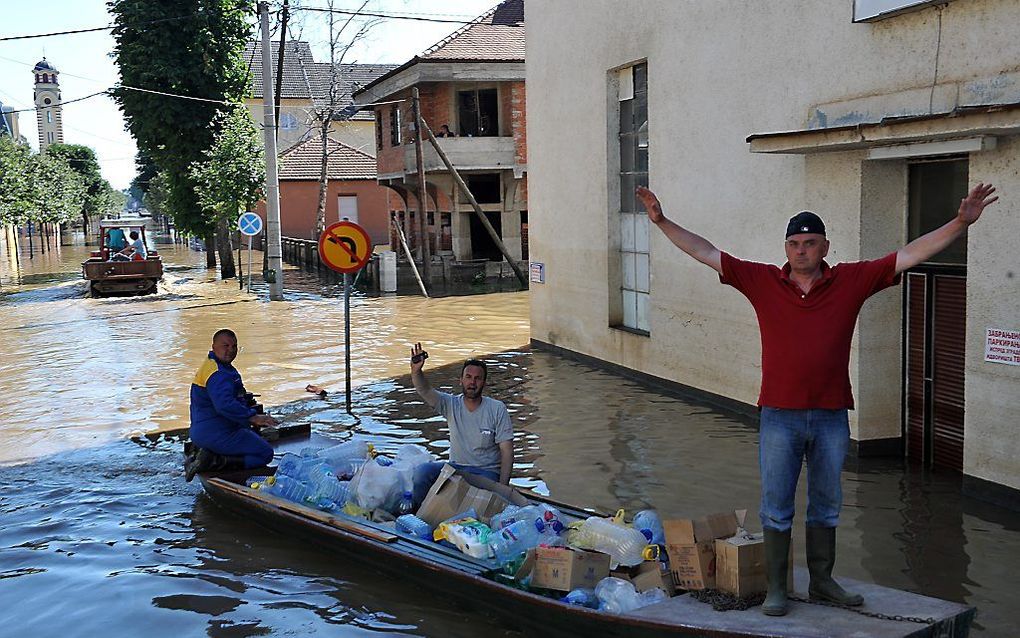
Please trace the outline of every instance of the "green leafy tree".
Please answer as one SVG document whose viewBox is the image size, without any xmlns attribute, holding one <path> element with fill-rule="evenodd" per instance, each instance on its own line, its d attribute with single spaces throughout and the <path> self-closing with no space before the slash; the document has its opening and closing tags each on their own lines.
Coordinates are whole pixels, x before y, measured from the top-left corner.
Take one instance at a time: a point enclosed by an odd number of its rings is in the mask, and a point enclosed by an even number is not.
<svg viewBox="0 0 1020 638">
<path fill-rule="evenodd" d="M 254 14 L 254 2 L 250 0 L 109 0 L 108 5 L 116 24 L 112 32 L 116 43 L 114 55 L 120 70 L 122 86 L 114 90 L 114 95 L 140 148 L 167 177 L 165 205 L 180 230 L 211 239 L 215 223 L 199 203 L 189 169 L 191 164 L 203 160 L 203 152 L 212 146 L 216 131 L 213 118 L 225 105 L 216 101 L 240 104 L 248 88 L 247 70 L 242 51 L 252 29 L 248 21 Z M 194 97 L 202 100 L 176 98 L 123 87 L 132 87 Z M 213 246 L 209 245 L 209 261 L 215 266 Z"/>
<path fill-rule="evenodd" d="M 84 179 L 63 158 L 45 153 L 30 156 L 29 170 L 33 176 L 31 194 L 29 220 L 34 222 L 59 224 L 77 218 L 84 206 L 87 195 L 87 189 Z"/>
<path fill-rule="evenodd" d="M 70 144 L 54 144 L 46 149 L 46 154 L 63 160 L 80 176 L 85 186 L 86 192 L 81 212 L 81 216 L 86 243 L 88 242 L 88 232 L 90 220 L 102 216 L 109 211 L 110 206 L 109 195 L 111 188 L 107 181 L 102 178 L 98 162 L 94 150 L 86 146 Z"/>
<path fill-rule="evenodd" d="M 32 208 L 33 184 L 31 169 L 31 150 L 27 145 L 19 143 L 6 136 L 0 136 L 0 225 L 20 224 L 27 220 Z"/>
<path fill-rule="evenodd" d="M 215 220 L 217 227 L 218 246 L 222 278 L 233 278 L 235 274 L 230 239 L 233 222 L 241 211 L 252 209 L 261 197 L 265 173 L 265 153 L 259 138 L 259 132 L 244 107 L 238 107 L 227 113 L 220 114 L 213 123 L 219 131 L 212 147 L 206 151 L 204 161 L 192 163 L 190 172 L 191 180 L 195 183 L 199 202 L 207 216 Z"/>
</svg>

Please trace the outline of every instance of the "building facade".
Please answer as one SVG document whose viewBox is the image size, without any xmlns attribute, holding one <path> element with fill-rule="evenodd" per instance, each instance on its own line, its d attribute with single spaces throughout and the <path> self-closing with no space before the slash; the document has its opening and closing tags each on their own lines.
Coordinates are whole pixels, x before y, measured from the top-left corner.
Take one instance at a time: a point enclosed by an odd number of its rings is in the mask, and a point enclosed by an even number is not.
<svg viewBox="0 0 1020 638">
<path fill-rule="evenodd" d="M 1020 407 L 1020 83 L 1020 43 L 1004 25 L 1020 24 L 1020 3 L 995 0 L 938 3 L 896 0 L 838 3 L 645 0 L 641 2 L 566 0 L 528 6 L 528 136 L 531 141 L 531 259 L 544 265 L 545 283 L 532 285 L 532 339 L 548 344 L 751 406 L 756 402 L 760 379 L 760 342 L 754 311 L 738 292 L 720 284 L 715 273 L 681 253 L 653 226 L 633 196 L 634 186 L 647 184 L 660 196 L 667 216 L 741 258 L 782 265 L 785 221 L 799 210 L 815 210 L 828 225 L 829 263 L 878 258 L 950 219 L 971 185 L 994 182 L 1002 196 L 963 240 L 905 276 L 903 284 L 869 299 L 859 319 L 851 356 L 851 379 L 859 407 L 850 416 L 857 453 L 904 454 L 919 465 L 963 474 L 965 490 L 1016 504 L 1020 483 L 1020 439 L 1013 432 Z"/>
<path fill-rule="evenodd" d="M 35 77 L 34 94 L 34 99 L 36 110 L 40 152 L 44 152 L 51 144 L 63 144 L 61 94 L 58 78 L 59 72 L 45 57 L 32 68 Z"/>
<path fill-rule="evenodd" d="M 367 232 L 375 245 L 387 244 L 389 239 L 388 191 L 376 183 L 375 158 L 341 142 L 328 139 L 327 185 L 325 215 L 325 226 L 346 219 L 361 225 Z M 293 146 L 281 155 L 279 168 L 281 232 L 283 236 L 302 239 L 318 239 L 317 226 L 317 214 L 320 191 L 319 179 L 321 170 L 322 147 L 319 138 L 312 138 Z M 260 203 L 257 211 L 265 218 L 265 205 Z"/>
<path fill-rule="evenodd" d="M 0 135 L 6 135 L 17 141 L 23 141 L 20 131 L 18 113 L 14 108 L 4 105 L 0 101 Z"/>
<path fill-rule="evenodd" d="M 394 65 L 368 64 L 338 64 L 334 71 L 330 63 L 316 63 L 308 42 L 299 40 L 285 41 L 284 62 L 280 92 L 280 113 L 277 145 L 281 152 L 308 138 L 321 134 L 321 127 L 333 93 L 334 115 L 329 124 L 330 137 L 371 156 L 375 156 L 374 121 L 371 114 L 348 109 L 352 103 L 352 92 L 394 68 Z M 261 124 L 263 116 L 262 50 L 260 42 L 250 42 L 244 53 L 251 79 L 251 91 L 245 103 L 255 121 Z M 279 42 L 272 42 L 273 74 L 277 73 L 279 57 Z"/>
<path fill-rule="evenodd" d="M 378 181 L 397 195 L 391 214 L 403 227 L 412 246 L 419 246 L 418 186 L 412 91 L 418 88 L 423 120 L 439 138 L 439 144 L 460 173 L 513 260 L 527 260 L 527 146 L 524 61 L 525 53 L 524 0 L 506 0 L 422 53 L 355 92 L 355 102 L 374 112 Z M 427 195 L 425 224 L 432 255 L 447 256 L 456 261 L 482 260 L 501 261 L 503 256 L 431 144 L 425 139 L 422 149 Z M 451 134 L 444 135 L 444 124 Z"/>
</svg>

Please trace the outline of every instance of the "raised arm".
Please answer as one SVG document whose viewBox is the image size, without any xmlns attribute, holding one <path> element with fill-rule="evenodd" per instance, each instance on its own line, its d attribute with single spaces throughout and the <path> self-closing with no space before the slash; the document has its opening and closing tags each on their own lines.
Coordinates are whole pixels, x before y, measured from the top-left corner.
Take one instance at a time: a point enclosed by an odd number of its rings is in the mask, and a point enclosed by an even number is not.
<svg viewBox="0 0 1020 638">
<path fill-rule="evenodd" d="M 424 351 L 420 343 L 416 343 L 411 350 L 411 356 L 412 360 L 410 364 L 412 382 L 417 392 L 429 406 L 435 408 L 439 401 L 439 397 L 426 378 L 423 372 L 423 368 L 425 360 L 423 356 L 417 361 L 413 360 L 415 356 L 423 354 Z"/>
<path fill-rule="evenodd" d="M 721 255 L 719 250 L 710 242 L 704 238 L 687 230 L 666 218 L 663 213 L 658 199 L 652 191 L 644 187 L 637 187 L 636 194 L 648 213 L 649 221 L 654 224 L 680 249 L 698 261 L 712 268 L 722 275 Z"/>
<path fill-rule="evenodd" d="M 929 259 L 947 247 L 963 233 L 968 227 L 979 219 L 985 207 L 998 200 L 998 196 L 992 197 L 996 189 L 990 184 L 978 183 L 961 202 L 957 216 L 946 224 L 916 239 L 900 249 L 897 253 L 895 273 L 899 274 Z"/>
</svg>

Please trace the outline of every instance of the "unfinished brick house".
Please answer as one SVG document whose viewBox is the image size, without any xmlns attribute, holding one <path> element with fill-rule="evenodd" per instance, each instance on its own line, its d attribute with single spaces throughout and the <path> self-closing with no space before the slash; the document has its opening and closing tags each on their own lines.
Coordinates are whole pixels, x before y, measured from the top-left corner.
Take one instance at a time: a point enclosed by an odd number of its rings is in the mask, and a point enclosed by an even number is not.
<svg viewBox="0 0 1020 638">
<path fill-rule="evenodd" d="M 413 87 L 419 90 L 423 120 L 438 136 L 445 124 L 453 135 L 438 140 L 515 260 L 527 260 L 527 153 L 525 107 L 525 33 L 523 0 L 506 0 L 399 67 L 384 74 L 354 93 L 354 102 L 375 112 L 375 135 L 378 183 L 393 190 L 391 214 L 409 235 L 411 246 L 418 246 L 416 153 L 411 98 Z M 435 258 L 460 262 L 475 260 L 500 261 L 503 257 L 427 139 L 423 145 L 427 193 L 427 234 Z"/>
</svg>

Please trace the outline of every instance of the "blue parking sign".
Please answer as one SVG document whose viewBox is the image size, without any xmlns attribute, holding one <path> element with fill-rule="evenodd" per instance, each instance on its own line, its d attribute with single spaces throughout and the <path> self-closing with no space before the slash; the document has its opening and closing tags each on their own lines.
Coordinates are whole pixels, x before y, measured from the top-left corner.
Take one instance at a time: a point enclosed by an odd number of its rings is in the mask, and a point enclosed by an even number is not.
<svg viewBox="0 0 1020 638">
<path fill-rule="evenodd" d="M 237 226 L 240 232 L 247 236 L 253 236 L 258 234 L 262 231 L 263 225 L 262 218 L 253 212 L 246 212 L 239 217 Z"/>
</svg>

